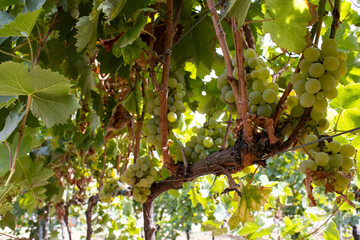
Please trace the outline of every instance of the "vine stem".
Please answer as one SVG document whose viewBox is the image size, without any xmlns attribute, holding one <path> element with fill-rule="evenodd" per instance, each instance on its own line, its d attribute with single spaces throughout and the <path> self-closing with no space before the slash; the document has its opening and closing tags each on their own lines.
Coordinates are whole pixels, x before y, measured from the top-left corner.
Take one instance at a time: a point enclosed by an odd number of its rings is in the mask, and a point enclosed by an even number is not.
<svg viewBox="0 0 360 240">
<path fill-rule="evenodd" d="M 13 176 L 15 172 L 15 168 L 18 154 L 20 147 L 24 134 L 25 125 L 28 114 L 29 113 L 32 100 L 32 95 L 28 95 L 26 107 L 25 111 L 26 111 L 22 122 L 20 126 L 19 127 L 19 133 L 20 135 L 16 148 L 13 158 L 12 163 L 10 170 L 10 173 L 5 184 L 6 187 L 10 182 L 10 181 Z"/>
<path fill-rule="evenodd" d="M 226 35 L 220 23 L 218 14 L 215 10 L 215 5 L 213 0 L 207 0 L 207 4 L 210 11 L 211 11 L 211 15 L 216 34 L 218 40 L 222 51 L 227 71 L 227 78 L 232 89 L 234 96 L 237 108 L 237 112 L 239 116 L 241 116 L 240 107 L 239 102 L 240 104 L 240 99 L 239 95 L 238 86 L 237 80 L 234 78 L 233 73 L 233 69 L 232 62 L 229 49 L 226 40 Z"/>
<path fill-rule="evenodd" d="M 0 49 L 0 53 L 2 53 L 6 55 L 10 56 L 23 61 L 31 61 L 29 59 L 23 58 L 18 56 L 14 54 L 9 53 Z"/>
<path fill-rule="evenodd" d="M 33 50 L 30 38 L 28 35 L 26 38 L 28 42 L 30 51 L 31 61 L 34 62 Z"/>
<path fill-rule="evenodd" d="M 244 133 L 243 138 L 246 142 L 251 142 L 252 133 L 251 122 L 248 117 L 247 112 L 249 111 L 246 82 L 245 61 L 243 51 L 243 32 L 242 28 L 236 29 L 237 25 L 235 19 L 231 18 L 234 35 L 235 47 L 237 67 L 238 71 L 238 77 L 239 81 L 238 85 L 239 99 L 238 98 L 240 109 L 240 114 L 239 116 L 242 121 L 244 129 Z"/>
<path fill-rule="evenodd" d="M 339 12 L 340 4 L 340 0 L 335 0 L 333 9 L 332 14 L 333 20 L 331 26 L 330 38 L 332 38 L 334 39 L 336 35 L 336 33 L 340 23 L 340 10 Z"/>
<path fill-rule="evenodd" d="M 232 115 L 230 112 L 229 116 L 229 120 L 226 122 L 227 124 L 226 132 L 225 133 L 223 142 L 221 148 L 220 147 L 219 151 L 222 151 L 226 149 L 228 136 L 231 128 L 232 122 Z"/>
</svg>

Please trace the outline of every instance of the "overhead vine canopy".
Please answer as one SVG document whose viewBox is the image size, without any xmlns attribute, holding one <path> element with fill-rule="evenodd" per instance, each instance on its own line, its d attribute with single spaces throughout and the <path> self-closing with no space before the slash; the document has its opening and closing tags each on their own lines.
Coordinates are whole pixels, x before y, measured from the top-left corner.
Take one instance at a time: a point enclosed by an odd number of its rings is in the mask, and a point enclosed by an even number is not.
<svg viewBox="0 0 360 240">
<path fill-rule="evenodd" d="M 190 233 L 191 226 L 200 222 L 204 231 L 212 231 L 213 236 L 230 232 L 252 239 L 278 234 L 284 238 L 305 238 L 321 230 L 306 228 L 322 218 L 314 214 L 304 219 L 302 197 L 307 197 L 306 205 L 331 212 L 324 218 L 327 229 L 323 234 L 325 239 L 336 239 L 339 235 L 336 224 L 328 221 L 341 209 L 353 214 L 358 205 L 359 169 L 357 149 L 360 144 L 360 95 L 358 61 L 360 17 L 348 0 L 268 0 L 264 1 L 236 0 L 214 1 L 176 0 L 8 0 L 0 2 L 0 227 L 7 237 L 16 236 L 43 239 L 58 238 L 59 231 L 51 231 L 49 226 L 62 227 L 62 238 L 74 238 L 72 217 L 77 216 L 77 228 L 87 240 L 100 231 L 109 239 L 167 239 L 169 230 L 174 238 L 173 228 Z M 273 213 L 281 221 L 268 226 L 260 223 L 265 219 L 260 213 L 265 209 Z M 287 213 L 287 200 L 297 209 Z M 139 219 L 143 219 L 143 225 L 139 227 Z M 168 226 L 164 219 L 171 219 Z"/>
</svg>

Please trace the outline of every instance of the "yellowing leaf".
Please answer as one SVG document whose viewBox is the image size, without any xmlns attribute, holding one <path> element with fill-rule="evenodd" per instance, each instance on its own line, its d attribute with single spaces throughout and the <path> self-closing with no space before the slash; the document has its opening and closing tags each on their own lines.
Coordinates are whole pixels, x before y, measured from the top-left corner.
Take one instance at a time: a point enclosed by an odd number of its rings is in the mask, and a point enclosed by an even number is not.
<svg viewBox="0 0 360 240">
<path fill-rule="evenodd" d="M 251 212 L 259 210 L 261 206 L 265 205 L 267 201 L 272 190 L 271 188 L 261 187 L 251 185 L 247 187 L 242 190 L 242 197 L 239 199 L 237 208 L 235 212 L 229 220 L 229 225 L 231 230 L 237 227 L 240 222 L 244 224 L 246 222 L 255 220 Z"/>
<path fill-rule="evenodd" d="M 308 8 L 307 1 L 303 0 L 289 0 L 285 1 L 281 0 L 267 0 L 265 3 L 266 8 L 265 19 L 272 19 L 263 23 L 263 27 L 265 32 L 270 34 L 273 41 L 281 48 L 287 49 L 289 51 L 300 53 L 306 44 L 307 27 L 309 22 L 311 18 Z"/>
</svg>

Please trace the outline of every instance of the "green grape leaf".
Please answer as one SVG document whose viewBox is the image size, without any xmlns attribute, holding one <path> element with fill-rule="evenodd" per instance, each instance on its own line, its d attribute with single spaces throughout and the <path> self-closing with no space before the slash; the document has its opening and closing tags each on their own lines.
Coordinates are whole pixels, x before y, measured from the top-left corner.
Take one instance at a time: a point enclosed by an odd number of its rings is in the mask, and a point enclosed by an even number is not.
<svg viewBox="0 0 360 240">
<path fill-rule="evenodd" d="M 41 9 L 39 9 L 33 12 L 29 12 L 25 13 L 26 14 L 21 13 L 16 17 L 14 21 L 6 25 L 3 25 L 0 29 L 0 37 L 19 36 L 29 36 L 41 11 Z"/>
<path fill-rule="evenodd" d="M 264 32 L 270 33 L 272 40 L 280 47 L 297 53 L 301 52 L 306 45 L 306 36 L 308 32 L 306 27 L 311 19 L 311 17 L 306 0 L 290 0 L 286 1 L 280 0 L 267 0 L 265 3 L 266 8 L 265 19 L 270 20 L 264 22 L 263 25 Z"/>
<path fill-rule="evenodd" d="M 17 4 L 21 3 L 20 2 L 19 0 L 2 0 L 0 3 L 0 8 L 5 8 L 5 7 Z"/>
<path fill-rule="evenodd" d="M 330 102 L 330 106 L 338 112 L 338 116 L 334 120 L 339 122 L 337 122 L 337 130 L 341 130 L 344 131 L 352 129 L 360 126 L 360 100 L 358 96 L 360 89 L 360 84 L 350 84 L 346 86 L 340 86 L 337 88 L 338 92 L 338 96 Z"/>
<path fill-rule="evenodd" d="M 82 95 L 86 98 L 84 99 L 89 99 L 91 95 L 90 91 L 94 89 L 95 85 L 95 80 L 92 71 L 90 62 L 88 58 L 84 57 L 85 58 L 78 61 L 77 60 L 76 67 L 80 76 L 78 80 L 78 85 L 81 89 L 82 91 Z"/>
<path fill-rule="evenodd" d="M 31 106 L 32 113 L 37 117 L 40 117 L 44 122 L 47 127 L 66 122 L 67 118 L 78 108 L 78 104 L 76 101 L 75 96 L 69 94 L 71 84 L 70 84 L 68 79 L 56 72 L 42 69 L 38 66 L 29 70 L 28 72 L 28 67 L 20 63 L 10 62 L 7 62 L 0 64 L 0 95 L 8 96 L 17 95 L 31 95 L 33 100 Z"/>
<path fill-rule="evenodd" d="M 231 1 L 228 12 L 228 16 L 231 17 L 235 17 L 239 26 L 241 26 L 243 23 L 247 14 L 251 1 L 249 0 L 231 0 Z"/>
<path fill-rule="evenodd" d="M 88 50 L 91 57 L 93 55 L 96 49 L 97 33 L 97 28 L 100 11 L 98 11 L 89 16 L 84 16 L 80 18 L 79 19 L 76 25 L 77 33 L 75 37 L 77 40 L 75 45 L 77 49 L 78 53 L 87 47 Z"/>
<path fill-rule="evenodd" d="M 324 232 L 324 239 L 327 240 L 335 240 L 340 239 L 339 229 L 338 231 L 336 224 L 333 221 L 329 223 L 325 231 Z"/>
<path fill-rule="evenodd" d="M 7 117 L 6 119 L 4 128 L 0 131 L 0 142 L 2 142 L 6 140 L 12 133 L 17 127 L 19 122 L 22 120 L 25 114 L 25 111 L 19 113 L 23 108 L 23 106 L 22 105 L 18 105 L 18 107 L 12 111 L 10 113 Z"/>
<path fill-rule="evenodd" d="M 123 8 L 127 0 L 106 0 L 100 4 L 97 10 L 102 11 L 107 17 L 110 21 L 114 19 L 120 12 Z"/>
<path fill-rule="evenodd" d="M 14 176 L 14 180 L 18 180 L 16 181 L 21 182 L 23 181 L 24 186 L 29 189 L 29 184 L 32 189 L 33 189 L 47 185 L 49 183 L 48 181 L 50 177 L 54 175 L 54 173 L 51 169 L 44 167 L 42 162 L 38 161 L 34 162 L 29 156 L 24 156 L 19 158 L 16 164 L 15 172 Z M 45 187 L 42 193 L 46 191 Z"/>
<path fill-rule="evenodd" d="M 126 46 L 131 44 L 137 39 L 144 27 L 147 22 L 147 17 L 143 14 L 139 14 L 135 21 L 134 25 L 129 29 L 125 31 L 125 33 L 121 39 L 120 40 L 118 45 L 117 43 L 117 47 L 122 48 Z"/>
<path fill-rule="evenodd" d="M 238 201 L 238 205 L 236 210 L 234 214 L 230 217 L 229 222 L 230 229 L 232 230 L 238 226 L 240 222 L 244 224 L 245 222 L 254 220 L 252 213 L 252 211 L 258 211 L 268 200 L 270 194 L 272 190 L 271 188 L 254 186 L 255 185 L 250 185 L 241 191 L 242 197 L 237 197 Z"/>
</svg>

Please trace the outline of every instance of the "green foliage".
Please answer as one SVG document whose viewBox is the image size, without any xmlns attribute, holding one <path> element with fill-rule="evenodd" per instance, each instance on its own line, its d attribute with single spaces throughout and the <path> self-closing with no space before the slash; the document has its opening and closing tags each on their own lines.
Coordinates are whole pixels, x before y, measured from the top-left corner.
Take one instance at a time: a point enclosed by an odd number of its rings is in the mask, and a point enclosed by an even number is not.
<svg viewBox="0 0 360 240">
<path fill-rule="evenodd" d="M 306 45 L 305 38 L 307 34 L 306 26 L 308 26 L 311 17 L 307 3 L 304 1 L 290 0 L 285 2 L 280 0 L 272 0 L 270 1 L 266 1 L 265 6 L 265 14 L 264 16 L 267 21 L 263 24 L 264 28 L 264 32 L 270 33 L 272 40 L 280 47 L 297 53 L 301 52 Z"/>
<path fill-rule="evenodd" d="M 2 28 L 0 28 L 0 37 L 19 36 L 26 36 L 26 37 L 30 36 L 31 32 L 35 25 L 37 19 L 41 11 L 41 9 L 32 12 L 28 12 L 24 14 L 22 13 L 21 13 L 15 18 L 14 22 L 10 22 L 10 23 L 6 25 L 2 25 Z"/>
</svg>

